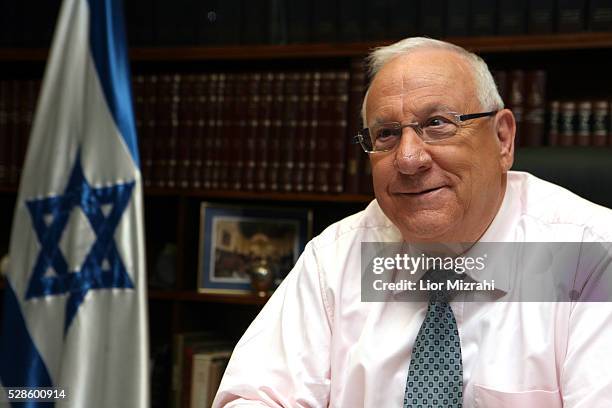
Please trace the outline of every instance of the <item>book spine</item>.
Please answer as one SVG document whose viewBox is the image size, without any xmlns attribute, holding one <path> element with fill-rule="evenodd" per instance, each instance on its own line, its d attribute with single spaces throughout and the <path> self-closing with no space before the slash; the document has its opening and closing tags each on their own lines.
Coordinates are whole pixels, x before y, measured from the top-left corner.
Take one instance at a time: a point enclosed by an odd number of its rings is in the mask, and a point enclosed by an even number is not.
<svg viewBox="0 0 612 408">
<path fill-rule="evenodd" d="M 282 149 L 281 145 L 283 136 L 282 132 L 283 112 L 285 102 L 284 97 L 285 76 L 282 72 L 277 74 L 270 75 L 272 94 L 269 99 L 270 107 L 268 125 L 269 129 L 268 132 L 270 136 L 269 151 L 269 163 L 267 176 L 267 180 L 270 190 L 275 191 L 281 190 L 281 183 L 280 176 L 281 168 L 284 167 L 284 161 L 288 159 L 281 155 Z"/>
<path fill-rule="evenodd" d="M 607 100 L 598 100 L 593 103 L 593 116 L 592 137 L 593 145 L 599 147 L 603 147 L 607 145 L 610 129 L 608 129 L 609 119 L 609 105 Z"/>
<path fill-rule="evenodd" d="M 186 188 L 190 187 L 193 162 L 192 161 L 191 150 L 194 144 L 195 112 L 196 103 L 194 93 L 196 79 L 193 75 L 187 75 L 181 78 L 179 91 L 180 97 L 178 111 L 178 121 L 179 125 L 177 153 L 178 160 L 177 163 L 177 176 L 176 185 L 181 188 Z"/>
<path fill-rule="evenodd" d="M 496 30 L 496 14 L 497 0 L 471 0 L 471 10 L 470 31 L 471 35 L 478 36 L 494 35 Z"/>
<path fill-rule="evenodd" d="M 336 0 L 313 0 L 312 38 L 315 42 L 326 43 L 333 42 L 336 40 L 337 16 L 337 5 Z"/>
<path fill-rule="evenodd" d="M 347 130 L 348 126 L 347 122 L 349 89 L 349 74 L 347 71 L 337 72 L 337 79 L 335 83 L 335 91 L 333 107 L 332 124 L 332 130 L 329 135 L 330 145 L 330 153 L 331 157 L 330 161 L 329 184 L 329 191 L 335 193 L 341 193 L 344 189 L 344 181 L 346 157 L 346 147 L 348 143 L 347 136 Z"/>
<path fill-rule="evenodd" d="M 272 77 L 267 74 L 259 76 L 260 85 L 257 99 L 256 112 L 258 112 L 255 133 L 255 151 L 256 157 L 255 166 L 256 170 L 255 183 L 255 188 L 260 191 L 264 191 L 269 189 L 268 180 L 268 169 L 270 166 L 270 110 L 272 107 Z"/>
<path fill-rule="evenodd" d="M 320 112 L 319 107 L 321 103 L 320 87 L 321 83 L 321 72 L 315 72 L 312 76 L 311 101 L 311 105 L 310 109 L 312 113 L 307 130 L 305 160 L 306 164 L 305 173 L 305 191 L 312 192 L 315 190 L 315 185 L 317 166 L 318 161 L 323 158 L 317 157 L 318 148 L 317 143 L 319 140 L 319 116 Z"/>
<path fill-rule="evenodd" d="M 544 137 L 545 127 L 546 88 L 546 72 L 542 70 L 529 71 L 526 76 L 525 84 L 526 92 L 526 97 L 524 121 L 524 138 L 525 146 L 535 147 L 536 146 L 542 146 Z"/>
<path fill-rule="evenodd" d="M 202 181 L 204 189 L 213 189 L 213 176 L 216 156 L 214 139 L 216 127 L 216 114 L 218 82 L 218 74 L 214 73 L 208 75 L 207 88 L 204 99 L 206 115 L 204 130 L 204 151 L 203 172 Z"/>
<path fill-rule="evenodd" d="M 206 92 L 208 85 L 208 75 L 202 74 L 196 76 L 194 80 L 194 88 L 193 92 L 194 104 L 194 126 L 190 151 L 192 164 L 190 178 L 190 186 L 196 189 L 201 189 L 203 185 L 204 147 L 205 133 L 207 117 Z"/>
<path fill-rule="evenodd" d="M 311 38 L 312 20 L 312 2 L 306 1 L 291 1 L 287 3 L 287 19 L 288 41 L 291 43 L 305 43 L 309 42 Z"/>
<path fill-rule="evenodd" d="M 429 37 L 440 38 L 445 35 L 445 26 L 446 28 L 445 20 L 446 0 L 420 0 L 420 16 L 421 32 Z"/>
<path fill-rule="evenodd" d="M 170 188 L 176 187 L 178 164 L 178 143 L 180 135 L 179 120 L 179 107 L 181 103 L 181 96 L 179 92 L 182 77 L 177 74 L 171 76 L 170 93 L 169 132 L 166 138 L 167 170 L 166 177 L 166 185 Z"/>
<path fill-rule="evenodd" d="M 446 29 L 447 35 L 452 37 L 461 36 L 467 36 L 469 32 L 469 0 L 451 0 L 447 2 Z"/>
<path fill-rule="evenodd" d="M 268 17 L 269 4 L 269 0 L 261 1 L 249 1 L 247 0 L 242 3 L 244 7 L 244 16 L 242 26 L 242 44 L 264 44 L 269 42 L 269 34 L 268 30 L 270 22 Z"/>
<path fill-rule="evenodd" d="M 147 187 L 157 186 L 157 159 L 158 161 L 157 140 L 157 114 L 159 110 L 157 96 L 159 83 L 156 75 L 145 76 L 144 93 L 145 91 L 145 113 L 143 118 L 145 130 L 145 142 L 149 152 L 145 157 L 147 161 L 143 162 L 149 177 L 145 181 Z"/>
<path fill-rule="evenodd" d="M 234 92 L 235 85 L 234 80 L 234 74 L 228 73 L 220 74 L 220 83 L 223 87 L 222 93 L 220 93 L 219 109 L 217 117 L 217 138 L 219 157 L 218 188 L 226 190 L 231 188 L 230 169 L 236 157 L 233 155 L 239 153 L 231 151 L 234 146 L 233 130 L 234 120 L 233 113 L 235 97 Z"/>
<path fill-rule="evenodd" d="M 313 191 L 326 193 L 330 191 L 329 176 L 331 165 L 330 141 L 332 136 L 334 101 L 334 95 L 332 85 L 337 81 L 335 72 L 325 72 L 321 74 L 320 81 L 317 109 L 317 121 L 318 129 L 316 132 L 316 154 L 310 158 L 315 163 L 314 186 Z"/>
<path fill-rule="evenodd" d="M 574 146 L 576 142 L 575 129 L 576 107 L 575 103 L 572 101 L 568 101 L 560 104 L 560 136 L 559 141 L 561 146 Z"/>
<path fill-rule="evenodd" d="M 259 134 L 259 126 L 260 92 L 261 74 L 257 73 L 253 73 L 249 75 L 247 117 L 246 141 L 245 157 L 244 188 L 250 191 L 254 190 L 258 182 L 265 182 L 265 173 L 267 170 L 267 149 L 264 144 L 264 150 L 257 155 L 258 140 Z"/>
<path fill-rule="evenodd" d="M 592 31 L 608 31 L 612 30 L 612 0 L 590 0 L 589 5 L 587 21 L 587 28 Z"/>
<path fill-rule="evenodd" d="M 223 123 L 222 114 L 222 108 L 224 104 L 225 88 L 225 75 L 221 73 L 216 76 L 216 91 L 213 99 L 211 97 L 211 113 L 209 125 L 209 133 L 211 144 L 211 159 L 212 165 L 211 169 L 210 186 L 211 189 L 221 189 L 221 173 L 223 149 L 222 130 Z"/>
<path fill-rule="evenodd" d="M 363 39 L 362 32 L 363 32 L 364 18 L 363 10 L 364 0 L 338 0 L 338 14 L 339 18 L 338 27 L 338 40 L 345 42 L 358 42 Z"/>
<path fill-rule="evenodd" d="M 593 145 L 591 136 L 592 110 L 592 103 L 589 101 L 582 101 L 578 103 L 576 130 L 576 144 L 579 146 L 589 146 Z"/>
<path fill-rule="evenodd" d="M 361 108 L 366 85 L 366 77 L 364 63 L 360 60 L 353 60 L 351 64 L 350 77 L 350 90 L 348 112 L 348 137 L 349 137 L 347 149 L 346 173 L 345 182 L 346 186 L 345 190 L 349 193 L 358 193 L 360 190 L 360 177 L 362 177 L 361 161 L 366 159 L 365 154 L 360 145 L 352 143 L 352 140 L 363 126 L 361 119 Z"/>
<path fill-rule="evenodd" d="M 555 12 L 555 0 L 528 0 L 527 19 L 527 32 L 530 34 L 545 34 L 554 32 Z"/>
<path fill-rule="evenodd" d="M 311 90 L 313 83 L 313 73 L 304 73 L 300 75 L 299 86 L 299 97 L 298 120 L 297 134 L 295 140 L 295 161 L 294 184 L 296 192 L 301 192 L 306 190 L 306 177 L 307 147 L 310 143 L 310 139 L 311 135 L 309 131 L 312 119 L 311 104 Z"/>
<path fill-rule="evenodd" d="M 514 35 L 527 33 L 527 4 L 526 0 L 499 0 L 498 25 L 498 32 L 502 35 Z"/>
<path fill-rule="evenodd" d="M 558 146 L 560 143 L 559 125 L 560 115 L 560 102 L 556 100 L 552 100 L 549 105 L 548 122 L 548 146 Z"/>
<path fill-rule="evenodd" d="M 229 120 L 231 121 L 231 129 L 227 137 L 231 138 L 230 176 L 230 188 L 234 190 L 238 190 L 242 189 L 243 185 L 245 166 L 245 155 L 246 149 L 245 142 L 246 138 L 245 134 L 246 124 L 246 120 L 244 110 L 248 105 L 248 93 L 247 89 L 248 83 L 248 77 L 244 74 L 237 74 L 234 76 L 235 88 L 235 94 L 233 106 Z"/>
<path fill-rule="evenodd" d="M 285 100 L 284 113 L 281 132 L 284 136 L 281 140 L 281 155 L 283 158 L 280 176 L 281 189 L 286 192 L 293 191 L 294 187 L 293 182 L 293 177 L 295 166 L 295 142 L 298 125 L 298 111 L 299 99 L 298 92 L 299 74 L 295 73 L 288 73 L 285 75 L 284 102 Z"/>
<path fill-rule="evenodd" d="M 557 0 L 557 32 L 574 32 L 583 31 L 586 25 L 586 0 Z"/>
<path fill-rule="evenodd" d="M 509 107 L 513 112 L 515 117 L 517 130 L 516 133 L 515 146 L 526 146 L 524 123 L 525 86 L 524 71 L 520 70 L 514 70 L 509 73 L 508 80 L 508 97 Z"/>
<path fill-rule="evenodd" d="M 142 75 L 135 75 L 132 84 L 134 108 L 135 123 L 138 141 L 139 141 L 139 149 L 141 160 L 141 171 L 144 185 L 147 186 L 147 181 L 150 176 L 146 167 L 146 162 L 150 153 L 146 150 L 148 149 L 145 128 L 145 77 Z"/>
<path fill-rule="evenodd" d="M 387 34 L 387 29 L 389 21 L 387 0 L 365 0 L 365 11 L 366 21 L 365 25 L 366 33 L 366 41 L 381 40 L 385 38 Z"/>
<path fill-rule="evenodd" d="M 22 91 L 21 96 L 24 101 L 21 114 L 22 116 L 23 132 L 20 139 L 17 168 L 18 177 L 16 181 L 20 181 L 23 168 L 33 122 L 37 98 L 39 91 L 41 80 L 26 80 L 24 84 L 26 88 Z"/>
</svg>

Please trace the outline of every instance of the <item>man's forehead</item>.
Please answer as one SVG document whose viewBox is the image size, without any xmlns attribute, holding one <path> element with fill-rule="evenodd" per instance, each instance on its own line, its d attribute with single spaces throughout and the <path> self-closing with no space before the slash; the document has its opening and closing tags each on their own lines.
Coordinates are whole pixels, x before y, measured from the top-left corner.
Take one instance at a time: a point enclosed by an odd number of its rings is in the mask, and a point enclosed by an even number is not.
<svg viewBox="0 0 612 408">
<path fill-rule="evenodd" d="M 396 90 L 400 87 L 407 90 L 436 85 L 447 86 L 451 85 L 465 87 L 467 91 L 473 84 L 473 74 L 466 60 L 455 52 L 447 50 L 433 49 L 414 50 L 411 54 L 393 58 L 383 66 L 374 78 L 372 84 L 372 88 L 379 88 L 382 93 L 386 93 L 391 90 Z"/>
</svg>

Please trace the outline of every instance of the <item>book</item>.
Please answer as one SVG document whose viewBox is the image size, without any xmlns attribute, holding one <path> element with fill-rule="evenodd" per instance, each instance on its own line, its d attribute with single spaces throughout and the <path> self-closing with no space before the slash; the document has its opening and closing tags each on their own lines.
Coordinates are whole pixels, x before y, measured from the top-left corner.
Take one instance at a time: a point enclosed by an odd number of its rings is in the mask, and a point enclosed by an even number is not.
<svg viewBox="0 0 612 408">
<path fill-rule="evenodd" d="M 419 11 L 420 9 L 419 15 L 420 29 L 422 34 L 434 38 L 442 38 L 445 34 L 445 19 L 447 4 L 446 0 L 420 0 Z"/>
<path fill-rule="evenodd" d="M 560 144 L 559 137 L 560 137 L 559 132 L 560 105 L 559 100 L 554 100 L 549 103 L 548 118 L 548 146 L 556 146 Z"/>
<path fill-rule="evenodd" d="M 8 175 L 10 144 L 9 133 L 9 112 L 11 108 L 9 105 L 10 100 L 9 97 L 10 93 L 9 89 L 10 83 L 8 80 L 0 80 L 0 185 L 4 185 L 8 184 Z"/>
<path fill-rule="evenodd" d="M 577 104 L 576 127 L 576 144 L 579 146 L 589 146 L 593 144 L 591 138 L 592 109 L 592 105 L 591 101 L 581 101 Z"/>
<path fill-rule="evenodd" d="M 528 0 L 527 15 L 527 32 L 530 34 L 542 34 L 551 33 L 554 31 L 555 15 L 554 13 L 555 9 L 555 0 Z"/>
<path fill-rule="evenodd" d="M 295 166 L 295 140 L 297 136 L 298 122 L 299 96 L 298 95 L 300 74 L 293 72 L 285 74 L 284 101 L 285 101 L 284 112 L 284 116 L 281 125 L 281 133 L 285 136 L 281 138 L 281 156 L 283 159 L 280 171 L 280 188 L 282 191 L 289 192 L 294 190 L 293 178 Z"/>
<path fill-rule="evenodd" d="M 336 80 L 333 84 L 334 90 L 331 115 L 331 131 L 329 135 L 330 163 L 328 179 L 329 191 L 333 193 L 340 193 L 344 191 L 344 181 L 346 157 L 346 150 L 350 140 L 347 138 L 348 118 L 349 80 L 349 71 L 341 71 L 336 73 Z"/>
<path fill-rule="evenodd" d="M 184 357 L 186 348 L 195 344 L 212 343 L 210 342 L 218 343 L 219 336 L 218 333 L 211 331 L 194 331 L 175 334 L 173 338 L 172 351 L 172 363 L 171 402 L 172 407 L 177 408 L 181 408 L 181 390 L 183 385 L 184 369 L 185 361 Z"/>
<path fill-rule="evenodd" d="M 598 100 L 593 102 L 593 111 L 592 134 L 592 146 L 603 147 L 607 146 L 611 129 L 608 128 L 610 121 L 609 117 L 610 113 L 609 108 L 609 104 L 607 100 Z"/>
<path fill-rule="evenodd" d="M 524 124 L 525 98 L 525 89 L 524 70 L 511 70 L 508 75 L 508 89 L 507 94 L 508 102 L 508 106 L 514 114 L 516 122 L 516 131 L 515 146 L 525 146 Z"/>
<path fill-rule="evenodd" d="M 297 134 L 294 140 L 295 162 L 293 177 L 293 183 L 295 191 L 300 192 L 305 191 L 305 184 L 306 164 L 307 158 L 306 154 L 307 146 L 310 142 L 309 140 L 312 136 L 310 131 L 311 127 L 312 105 L 311 99 L 312 77 L 313 75 L 309 72 L 304 72 L 300 74 L 299 81 Z"/>
<path fill-rule="evenodd" d="M 496 24 L 497 0 L 471 0 L 470 23 L 470 34 L 474 36 L 479 36 L 494 35 L 496 32 Z"/>
<path fill-rule="evenodd" d="M 527 33 L 527 0 L 499 0 L 498 25 L 498 33 L 501 35 L 515 35 Z"/>
<path fill-rule="evenodd" d="M 559 139 L 559 145 L 564 146 L 572 146 L 576 144 L 575 135 L 576 105 L 574 101 L 567 101 L 560 104 L 560 112 L 559 116 L 560 120 Z"/>
<path fill-rule="evenodd" d="M 365 41 L 381 40 L 384 39 L 388 36 L 387 30 L 389 19 L 389 10 L 387 0 L 367 0 L 365 3 L 365 13 L 366 17 L 365 28 Z"/>
<path fill-rule="evenodd" d="M 269 33 L 268 29 L 270 24 L 269 17 L 269 0 L 262 0 L 258 1 L 246 1 L 242 2 L 243 6 L 242 33 L 241 42 L 244 44 L 265 44 L 269 42 Z"/>
<path fill-rule="evenodd" d="M 338 40 L 345 42 L 360 42 L 363 38 L 363 27 L 365 22 L 364 13 L 364 0 L 338 0 Z"/>
<path fill-rule="evenodd" d="M 193 355 L 193 360 L 191 390 L 191 400 L 189 405 L 184 405 L 193 408 L 207 408 L 211 406 L 219 386 L 223 373 L 231 355 L 231 349 L 227 350 L 223 350 L 200 352 Z"/>
<path fill-rule="evenodd" d="M 288 43 L 306 43 L 311 40 L 312 20 L 312 16 L 313 10 L 311 1 L 289 1 L 286 6 Z"/>
<path fill-rule="evenodd" d="M 524 114 L 523 133 L 522 138 L 525 146 L 533 147 L 538 146 L 542 146 L 544 142 L 545 122 L 546 94 L 546 72 L 542 70 L 527 71 L 525 78 L 525 101 Z"/>
<path fill-rule="evenodd" d="M 589 0 L 588 4 L 587 21 L 587 29 L 593 31 L 608 31 L 612 30 L 612 0 Z"/>
<path fill-rule="evenodd" d="M 446 34 L 451 37 L 466 36 L 469 34 L 469 0 L 451 0 L 447 2 L 446 13 Z"/>
<path fill-rule="evenodd" d="M 586 25 L 586 0 L 557 0 L 557 32 L 574 32 L 583 31 Z"/>
<path fill-rule="evenodd" d="M 314 42 L 327 43 L 336 41 L 337 18 L 337 4 L 336 0 L 313 0 L 312 29 L 312 39 Z"/>
<path fill-rule="evenodd" d="M 367 158 L 365 153 L 359 144 L 352 143 L 354 135 L 355 137 L 363 126 L 361 118 L 361 110 L 363 98 L 366 87 L 366 76 L 364 63 L 360 60 L 351 60 L 350 77 L 350 83 L 348 104 L 347 134 L 348 132 L 347 148 L 346 170 L 345 181 L 345 191 L 348 193 L 356 193 L 360 192 L 360 178 L 363 176 L 361 162 Z"/>
</svg>

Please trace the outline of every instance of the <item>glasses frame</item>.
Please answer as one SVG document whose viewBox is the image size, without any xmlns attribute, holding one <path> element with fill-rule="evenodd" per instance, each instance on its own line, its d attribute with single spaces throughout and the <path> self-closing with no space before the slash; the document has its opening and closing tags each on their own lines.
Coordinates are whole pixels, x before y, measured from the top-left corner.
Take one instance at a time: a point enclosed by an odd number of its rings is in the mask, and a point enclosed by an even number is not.
<svg viewBox="0 0 612 408">
<path fill-rule="evenodd" d="M 494 111 L 464 114 L 459 114 L 455 112 L 446 112 L 455 118 L 455 125 L 460 128 L 462 123 L 470 120 L 493 116 L 498 113 L 499 110 L 492 110 Z M 393 150 L 397 147 L 397 143 L 393 148 L 381 150 L 368 150 L 365 144 L 366 138 L 370 139 L 370 128 L 364 128 L 359 131 L 357 135 L 353 137 L 353 144 L 360 144 L 363 150 L 368 154 L 377 153 L 385 153 Z M 415 122 L 404 124 L 397 122 L 391 122 L 385 124 L 398 124 L 400 131 L 407 127 L 411 127 L 422 140 L 427 143 L 435 143 L 442 140 L 447 140 L 455 136 L 456 134 L 447 138 L 436 140 L 427 140 L 423 139 L 423 127 L 421 123 Z"/>
</svg>

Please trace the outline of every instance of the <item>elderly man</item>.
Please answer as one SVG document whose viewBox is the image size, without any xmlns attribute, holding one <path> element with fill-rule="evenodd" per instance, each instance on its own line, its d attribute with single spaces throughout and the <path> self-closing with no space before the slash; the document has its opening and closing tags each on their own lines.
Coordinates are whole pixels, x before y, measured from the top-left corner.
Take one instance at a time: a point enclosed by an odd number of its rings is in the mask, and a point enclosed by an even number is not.
<svg viewBox="0 0 612 408">
<path fill-rule="evenodd" d="M 560 302 L 534 303 L 438 301 L 400 302 L 361 302 L 361 242 L 403 242 L 409 244 L 475 242 L 524 242 L 558 240 L 578 243 L 592 236 L 604 242 L 612 239 L 612 211 L 586 201 L 561 188 L 527 174 L 508 171 L 513 163 L 515 124 L 513 115 L 503 104 L 487 66 L 479 57 L 451 44 L 425 38 L 412 38 L 375 50 L 369 59 L 373 79 L 363 104 L 364 129 L 358 138 L 371 160 L 376 199 L 366 209 L 331 226 L 310 242 L 294 268 L 236 346 L 213 406 L 218 407 L 407 407 L 612 407 L 612 309 L 607 303 L 595 304 Z"/>
</svg>

